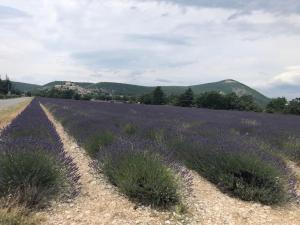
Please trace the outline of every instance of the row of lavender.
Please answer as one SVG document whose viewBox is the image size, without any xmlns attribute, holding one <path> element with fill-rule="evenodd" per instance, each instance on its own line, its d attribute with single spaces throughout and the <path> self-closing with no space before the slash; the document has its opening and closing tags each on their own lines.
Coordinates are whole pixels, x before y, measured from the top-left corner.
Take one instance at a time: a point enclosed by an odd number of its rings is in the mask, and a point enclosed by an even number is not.
<svg viewBox="0 0 300 225">
<path fill-rule="evenodd" d="M 71 159 L 65 154 L 61 140 L 52 124 L 49 120 L 36 99 L 34 99 L 22 113 L 5 129 L 1 135 L 0 152 L 0 197 L 7 198 L 13 196 L 13 200 L 30 207 L 34 207 L 43 205 L 53 198 L 62 197 L 70 197 L 76 193 L 76 183 L 78 180 L 77 168 Z"/>
<path fill-rule="evenodd" d="M 168 106 L 156 106 L 117 104 L 66 100 L 46 99 L 40 99 L 84 148 L 91 148 L 93 153 L 97 152 L 96 157 L 100 162 L 106 159 L 107 153 L 116 157 L 121 153 L 129 150 L 142 151 L 146 150 L 156 152 L 163 156 L 166 161 L 183 163 L 189 168 L 195 170 L 217 185 L 223 191 L 245 200 L 252 200 L 261 202 L 265 204 L 275 204 L 294 197 L 294 189 L 295 179 L 285 163 L 286 158 L 299 161 L 300 157 L 300 145 L 299 141 L 300 133 L 300 118 L 295 116 L 275 115 L 260 113 L 225 111 L 218 111 L 203 109 L 190 109 Z"/>
</svg>

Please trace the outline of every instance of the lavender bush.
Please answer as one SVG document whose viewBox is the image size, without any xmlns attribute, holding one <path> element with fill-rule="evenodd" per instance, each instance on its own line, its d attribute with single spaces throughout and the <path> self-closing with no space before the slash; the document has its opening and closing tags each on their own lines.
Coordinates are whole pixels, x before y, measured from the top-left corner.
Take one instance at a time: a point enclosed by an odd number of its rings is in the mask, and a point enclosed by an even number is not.
<svg viewBox="0 0 300 225">
<path fill-rule="evenodd" d="M 0 197 L 9 197 L 13 196 L 14 200 L 28 207 L 33 207 L 46 205 L 47 201 L 55 197 L 64 195 L 70 197 L 76 193 L 76 183 L 78 180 L 77 168 L 71 159 L 64 152 L 62 143 L 52 124 L 44 113 L 37 100 L 33 100 L 30 104 L 3 132 L 1 136 L 0 151 Z"/>
</svg>

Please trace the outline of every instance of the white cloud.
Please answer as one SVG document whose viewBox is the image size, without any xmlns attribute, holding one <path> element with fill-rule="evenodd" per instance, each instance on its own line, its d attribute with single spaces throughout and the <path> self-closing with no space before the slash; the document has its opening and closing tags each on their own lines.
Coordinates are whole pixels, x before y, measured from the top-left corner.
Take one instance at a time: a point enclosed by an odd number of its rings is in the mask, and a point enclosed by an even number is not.
<svg viewBox="0 0 300 225">
<path fill-rule="evenodd" d="M 292 67 L 287 67 L 285 71 L 282 73 L 276 76 L 271 80 L 271 84 L 275 84 L 276 85 L 281 84 L 285 84 L 296 85 L 296 84 L 300 85 L 300 66 L 290 66 Z"/>
<path fill-rule="evenodd" d="M 297 97 L 299 97 L 300 83 L 300 66 L 289 66 L 277 75 L 267 80 L 258 79 L 255 83 L 254 86 L 259 89 L 265 91 L 268 95 L 272 97 L 285 96 L 290 99 Z"/>
<path fill-rule="evenodd" d="M 294 69 L 284 69 L 291 65 L 299 65 L 300 51 L 296 51 L 300 46 L 300 16 L 298 12 L 274 1 L 274 7 L 269 4 L 259 5 L 254 4 L 241 7 L 233 0 L 227 5 L 221 2 L 213 6 L 207 0 L 195 5 L 195 1 L 189 0 L 187 4 L 169 4 L 164 1 L 112 0 L 93 1 L 89 0 L 26 0 L 1 0 L 2 8 L 9 7 L 5 12 L 5 18 L 0 16 L 0 73 L 8 73 L 12 79 L 20 81 L 44 83 L 54 80 L 94 81 L 108 81 L 125 82 L 148 85 L 159 85 L 165 80 L 174 85 L 189 85 L 231 78 L 259 88 L 269 94 L 269 87 L 285 80 L 299 81 Z M 285 9 L 278 13 L 279 8 Z"/>
</svg>

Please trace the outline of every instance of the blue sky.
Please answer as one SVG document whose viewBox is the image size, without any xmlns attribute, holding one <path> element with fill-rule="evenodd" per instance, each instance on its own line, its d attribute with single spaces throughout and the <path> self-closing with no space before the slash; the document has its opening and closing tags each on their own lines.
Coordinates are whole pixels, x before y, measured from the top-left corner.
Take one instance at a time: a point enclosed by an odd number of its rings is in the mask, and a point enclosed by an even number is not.
<svg viewBox="0 0 300 225">
<path fill-rule="evenodd" d="M 107 81 L 122 82 L 144 85 L 191 85 L 227 79 L 235 79 L 259 90 L 269 96 L 285 96 L 292 98 L 300 95 L 300 0 L 254 0 L 250 1 L 230 0 L 82 0 L 0 0 L 0 73 L 7 74 L 14 80 L 41 84 L 56 80 L 88 81 L 95 82 Z"/>
</svg>

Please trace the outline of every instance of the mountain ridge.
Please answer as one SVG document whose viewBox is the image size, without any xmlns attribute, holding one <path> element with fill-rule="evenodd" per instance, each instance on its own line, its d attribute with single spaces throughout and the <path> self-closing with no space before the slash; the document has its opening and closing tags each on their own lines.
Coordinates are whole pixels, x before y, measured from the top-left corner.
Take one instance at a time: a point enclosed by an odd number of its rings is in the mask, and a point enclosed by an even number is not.
<svg viewBox="0 0 300 225">
<path fill-rule="evenodd" d="M 225 94 L 233 92 L 240 96 L 243 95 L 252 95 L 257 103 L 260 105 L 266 105 L 270 99 L 261 93 L 250 87 L 244 84 L 232 79 L 220 80 L 222 81 L 186 86 L 161 86 L 162 90 L 168 95 L 177 95 L 183 93 L 186 89 L 190 87 L 196 95 L 206 92 L 211 91 L 215 91 L 220 92 Z M 88 89 L 97 89 L 103 90 L 112 94 L 119 95 L 125 95 L 138 96 L 149 93 L 154 90 L 155 86 L 146 86 L 130 84 L 123 83 L 109 82 L 100 82 L 96 83 L 86 82 L 71 82 L 83 88 Z M 38 85 L 16 82 L 12 82 L 18 84 L 18 87 L 21 87 L 22 91 L 33 91 L 41 89 L 48 89 L 52 88 L 56 85 L 62 85 L 67 81 L 54 81 L 43 85 Z M 31 90 L 26 90 L 27 87 Z"/>
</svg>

